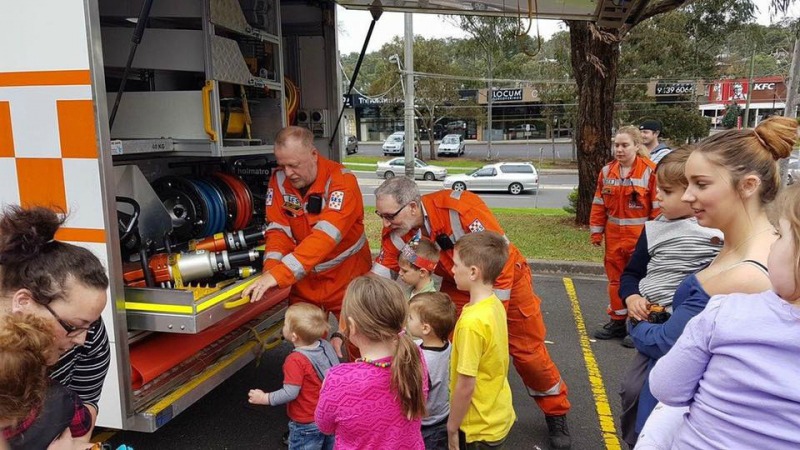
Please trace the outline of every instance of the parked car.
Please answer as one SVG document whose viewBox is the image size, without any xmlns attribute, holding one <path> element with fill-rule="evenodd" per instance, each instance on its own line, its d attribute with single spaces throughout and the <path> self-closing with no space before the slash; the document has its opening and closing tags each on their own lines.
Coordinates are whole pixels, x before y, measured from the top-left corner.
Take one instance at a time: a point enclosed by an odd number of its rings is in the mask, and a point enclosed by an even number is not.
<svg viewBox="0 0 800 450">
<path fill-rule="evenodd" d="M 463 155 L 465 151 L 465 142 L 462 136 L 457 134 L 448 134 L 443 138 L 437 149 L 437 155 L 454 155 L 456 156 Z"/>
<path fill-rule="evenodd" d="M 539 183 L 538 174 L 534 166 L 530 163 L 509 163 L 489 164 L 468 174 L 460 175 L 453 175 L 446 177 L 443 183 L 445 188 L 461 191 L 465 190 L 484 191 L 507 191 L 514 196 L 526 191 L 538 191 Z"/>
<path fill-rule="evenodd" d="M 404 155 L 405 143 L 405 134 L 402 130 L 401 132 L 396 132 L 389 136 L 384 143 L 382 149 L 384 156 L 395 155 Z M 414 149 L 415 156 L 417 155 L 419 150 L 415 144 L 415 151 Z"/>
<path fill-rule="evenodd" d="M 358 141 L 356 137 L 354 136 L 347 136 L 346 141 L 346 154 L 353 154 L 357 153 L 358 149 Z"/>
<path fill-rule="evenodd" d="M 415 165 L 414 178 L 427 180 L 431 181 L 436 180 L 444 180 L 447 176 L 447 172 L 446 168 L 427 164 L 427 163 L 415 157 Z M 403 157 L 398 157 L 385 162 L 379 162 L 377 166 L 376 175 L 380 178 L 388 179 L 397 176 L 405 175 L 405 161 Z"/>
</svg>

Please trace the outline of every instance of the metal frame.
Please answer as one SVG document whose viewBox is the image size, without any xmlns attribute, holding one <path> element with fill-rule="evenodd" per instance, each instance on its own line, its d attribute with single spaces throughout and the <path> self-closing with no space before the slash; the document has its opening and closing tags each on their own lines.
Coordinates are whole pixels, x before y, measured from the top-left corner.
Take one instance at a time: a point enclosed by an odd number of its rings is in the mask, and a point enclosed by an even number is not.
<svg viewBox="0 0 800 450">
<path fill-rule="evenodd" d="M 100 177 L 104 200 L 103 213 L 107 231 L 106 236 L 107 260 L 109 276 L 109 285 L 113 326 L 108 328 L 113 331 L 113 354 L 112 363 L 116 363 L 118 369 L 122 366 L 123 370 L 117 370 L 117 394 L 120 401 L 119 419 L 122 427 L 127 428 L 130 424 L 129 419 L 133 413 L 132 408 L 131 381 L 131 374 L 126 365 L 130 360 L 122 277 L 114 274 L 122 274 L 122 269 L 119 236 L 116 231 L 116 201 L 113 192 L 115 184 L 113 170 L 108 111 L 107 107 L 98 0 L 83 0 L 86 17 L 90 69 L 92 82 L 91 90 L 94 103 L 99 154 Z"/>
</svg>

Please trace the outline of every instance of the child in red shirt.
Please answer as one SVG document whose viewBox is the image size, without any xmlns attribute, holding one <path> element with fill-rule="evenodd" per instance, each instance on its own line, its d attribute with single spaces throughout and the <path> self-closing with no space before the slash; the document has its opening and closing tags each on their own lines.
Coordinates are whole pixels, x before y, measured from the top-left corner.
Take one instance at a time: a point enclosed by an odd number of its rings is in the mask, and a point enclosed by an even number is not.
<svg viewBox="0 0 800 450">
<path fill-rule="evenodd" d="M 323 380 L 328 370 L 339 362 L 333 347 L 323 338 L 328 330 L 327 316 L 319 307 L 306 303 L 295 303 L 287 309 L 284 326 L 282 331 L 284 338 L 293 343 L 294 350 L 286 359 L 283 366 L 284 378 L 283 388 L 273 392 L 266 393 L 259 389 L 249 390 L 249 403 L 267 405 L 280 405 L 286 403 L 289 419 L 289 450 L 302 449 L 311 449 L 332 450 L 335 437 L 323 435 L 315 424 L 314 416 Z"/>
</svg>

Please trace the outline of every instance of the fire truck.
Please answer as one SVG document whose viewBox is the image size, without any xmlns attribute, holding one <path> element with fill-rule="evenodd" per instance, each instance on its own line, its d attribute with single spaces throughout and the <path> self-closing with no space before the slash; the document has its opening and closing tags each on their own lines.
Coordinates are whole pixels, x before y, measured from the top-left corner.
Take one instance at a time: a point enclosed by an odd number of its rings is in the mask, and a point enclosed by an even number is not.
<svg viewBox="0 0 800 450">
<path fill-rule="evenodd" d="M 111 362 L 99 406 L 98 426 L 154 432 L 267 349 L 279 332 L 289 292 L 276 289 L 260 302 L 251 304 L 240 293 L 259 276 L 264 237 L 264 208 L 267 181 L 274 165 L 273 148 L 275 133 L 290 123 L 310 128 L 322 155 L 340 161 L 343 144 L 337 134 L 343 94 L 338 67 L 336 3 L 326 0 L 59 0 L 24 1 L 0 0 L 0 157 L 0 204 L 44 205 L 68 212 L 68 220 L 56 238 L 87 247 L 104 262 L 110 277 L 109 302 L 102 315 L 110 336 Z M 373 26 L 383 10 L 440 13 L 514 15 L 622 22 L 638 2 L 567 0 L 512 3 L 488 2 L 341 0 L 342 6 L 373 11 Z"/>
</svg>

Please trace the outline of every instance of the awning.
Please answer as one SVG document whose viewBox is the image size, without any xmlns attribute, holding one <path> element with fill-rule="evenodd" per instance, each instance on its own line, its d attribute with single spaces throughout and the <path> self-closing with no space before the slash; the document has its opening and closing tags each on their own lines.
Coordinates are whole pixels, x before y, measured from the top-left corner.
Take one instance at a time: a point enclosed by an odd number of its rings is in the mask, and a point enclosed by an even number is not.
<svg viewBox="0 0 800 450">
<path fill-rule="evenodd" d="M 784 109 L 786 104 L 782 101 L 779 102 L 753 102 L 749 105 L 751 110 L 758 109 Z M 707 104 L 699 105 L 698 109 L 702 111 L 711 110 L 725 110 L 729 104 L 717 103 L 713 103 L 711 104 Z M 746 102 L 740 102 L 739 107 L 743 109 L 747 106 Z"/>
<path fill-rule="evenodd" d="M 342 6 L 349 9 L 367 10 L 371 5 L 378 4 L 385 11 L 440 14 L 509 16 L 526 18 L 530 15 L 543 19 L 596 21 L 600 25 L 606 27 L 620 27 L 631 14 L 637 15 L 641 13 L 649 0 L 622 1 L 616 0 L 491 0 L 469 1 L 443 0 L 335 0 Z"/>
</svg>

